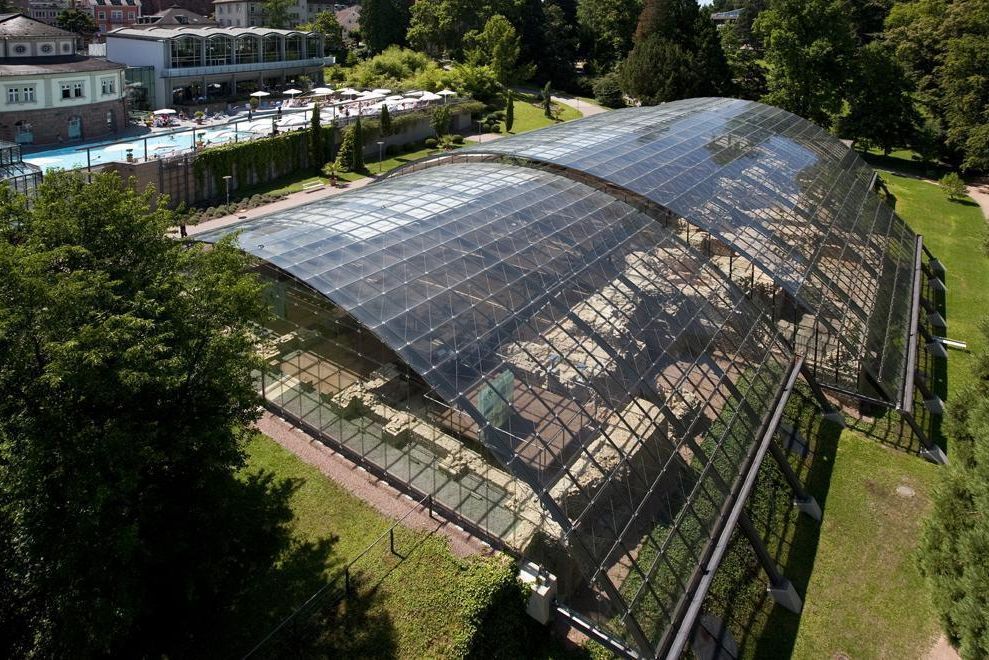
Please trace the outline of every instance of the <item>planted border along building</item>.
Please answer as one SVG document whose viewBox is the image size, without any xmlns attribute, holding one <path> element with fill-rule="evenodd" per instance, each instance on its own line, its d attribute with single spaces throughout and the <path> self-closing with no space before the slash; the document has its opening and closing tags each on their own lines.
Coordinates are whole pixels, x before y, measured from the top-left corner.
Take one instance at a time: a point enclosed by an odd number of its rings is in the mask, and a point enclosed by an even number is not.
<svg viewBox="0 0 989 660">
<path fill-rule="evenodd" d="M 757 550 L 777 602 L 799 612 L 801 600 L 766 552 L 743 507 L 765 454 L 776 459 L 802 511 L 819 518 L 820 512 L 774 441 L 788 398 L 802 377 L 827 416 L 840 421 L 819 386 L 912 414 L 922 293 L 937 282 L 938 263 L 923 264 L 923 243 L 875 193 L 875 174 L 853 152 L 815 125 L 774 107 L 732 99 L 691 99 L 654 107 L 615 111 L 428 159 L 357 191 L 199 235 L 207 243 L 233 232 L 267 281 L 275 318 L 257 332 L 266 367 L 255 375 L 267 404 L 375 473 L 417 494 L 509 552 L 531 559 L 555 576 L 557 611 L 629 657 L 678 657 L 688 642 L 728 539 L 737 525 Z M 929 459 L 943 458 L 935 447 L 926 447 Z"/>
</svg>

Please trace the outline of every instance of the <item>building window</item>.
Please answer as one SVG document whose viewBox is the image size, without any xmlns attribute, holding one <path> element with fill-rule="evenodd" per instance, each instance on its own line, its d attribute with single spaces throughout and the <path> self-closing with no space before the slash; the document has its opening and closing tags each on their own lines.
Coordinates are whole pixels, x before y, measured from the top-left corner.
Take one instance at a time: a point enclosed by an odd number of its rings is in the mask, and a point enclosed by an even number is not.
<svg viewBox="0 0 989 660">
<path fill-rule="evenodd" d="M 274 62 L 281 61 L 281 37 L 277 35 L 267 35 L 263 37 L 263 62 Z"/>
<path fill-rule="evenodd" d="M 34 103 L 36 99 L 35 89 L 34 85 L 30 87 L 26 87 L 22 88 L 23 100 L 26 103 Z"/>
<path fill-rule="evenodd" d="M 27 47 L 23 45 L 18 45 L 14 47 L 14 52 L 17 54 L 25 54 L 27 51 Z"/>
<path fill-rule="evenodd" d="M 202 66 L 202 55 L 200 41 L 193 37 L 180 37 L 171 41 L 171 66 L 175 68 L 192 67 Z"/>
<path fill-rule="evenodd" d="M 256 63 L 259 61 L 258 56 L 258 39 L 253 36 L 241 36 L 236 39 L 236 61 L 238 64 L 245 63 Z"/>
<path fill-rule="evenodd" d="M 101 80 L 101 90 L 103 95 L 109 95 L 115 93 L 115 80 L 111 78 L 106 78 Z"/>
<path fill-rule="evenodd" d="M 106 15 L 105 11 L 99 11 L 98 14 L 98 18 L 105 21 Z"/>
<path fill-rule="evenodd" d="M 72 83 L 72 94 L 74 98 L 82 98 L 84 95 L 84 83 L 80 82 Z"/>
<path fill-rule="evenodd" d="M 20 102 L 20 92 L 19 88 L 8 88 L 7 93 L 7 104 L 15 104 Z"/>
<path fill-rule="evenodd" d="M 122 20 L 123 16 L 123 12 L 120 10 L 111 10 L 111 20 L 118 21 Z"/>
<path fill-rule="evenodd" d="M 66 83 L 61 83 L 61 96 L 62 100 L 71 98 L 72 90 L 70 85 Z"/>
<path fill-rule="evenodd" d="M 206 62 L 207 66 L 214 66 L 232 64 L 232 44 L 230 39 L 226 37 L 212 37 L 207 40 L 206 49 Z"/>
<path fill-rule="evenodd" d="M 72 46 L 70 43 L 66 42 L 62 44 L 62 52 L 66 53 L 71 52 Z"/>
<path fill-rule="evenodd" d="M 33 128 L 31 124 L 22 120 L 15 123 L 15 142 L 19 144 L 29 144 L 33 142 Z"/>
<path fill-rule="evenodd" d="M 53 46 L 49 44 L 43 44 L 40 49 L 42 53 L 46 54 L 50 54 L 53 50 Z"/>
<path fill-rule="evenodd" d="M 302 59 L 303 55 L 303 50 L 302 35 L 291 35 L 285 38 L 285 60 L 292 61 Z"/>
</svg>

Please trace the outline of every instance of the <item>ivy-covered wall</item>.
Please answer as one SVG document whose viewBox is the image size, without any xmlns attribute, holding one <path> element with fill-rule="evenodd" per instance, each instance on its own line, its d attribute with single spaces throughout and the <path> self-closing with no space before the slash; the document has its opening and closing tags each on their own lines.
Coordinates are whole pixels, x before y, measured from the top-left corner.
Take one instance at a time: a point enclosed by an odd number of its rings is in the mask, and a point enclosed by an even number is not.
<svg viewBox="0 0 989 660">
<path fill-rule="evenodd" d="M 310 128 L 305 128 L 272 137 L 211 147 L 197 153 L 193 162 L 195 193 L 191 196 L 196 202 L 222 198 L 226 192 L 223 176 L 232 176 L 230 187 L 231 191 L 291 174 L 309 167 L 309 151 Z M 431 112 L 426 110 L 392 117 L 392 132 L 382 138 L 378 119 L 362 120 L 365 153 L 370 157 L 376 157 L 378 149 L 377 141 L 382 140 L 385 146 L 420 141 L 432 135 Z M 452 119 L 453 130 L 470 125 L 470 115 L 484 107 L 475 101 L 458 102 L 453 108 Z M 328 160 L 335 155 L 342 131 L 329 126 L 323 126 L 324 153 Z M 190 199 L 184 195 L 175 195 L 174 191 L 162 190 L 176 199 Z"/>
</svg>

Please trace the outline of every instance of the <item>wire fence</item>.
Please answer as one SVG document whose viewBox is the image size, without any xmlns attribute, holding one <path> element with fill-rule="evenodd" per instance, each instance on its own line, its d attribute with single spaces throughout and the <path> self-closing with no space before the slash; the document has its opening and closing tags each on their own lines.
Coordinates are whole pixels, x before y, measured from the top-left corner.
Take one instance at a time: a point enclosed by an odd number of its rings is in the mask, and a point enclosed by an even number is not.
<svg viewBox="0 0 989 660">
<path fill-rule="evenodd" d="M 339 606 L 347 599 L 360 599 L 362 588 L 384 579 L 393 568 L 380 561 L 368 565 L 372 557 L 379 557 L 371 552 L 387 543 L 387 556 L 397 558 L 399 562 L 405 560 L 430 534 L 424 535 L 416 542 L 405 548 L 405 555 L 396 544 L 396 529 L 413 514 L 425 508 L 433 519 L 433 495 L 426 495 L 419 500 L 404 514 L 399 518 L 291 613 L 283 619 L 246 653 L 242 658 L 301 657 L 318 642 L 323 633 L 323 625 L 333 619 Z M 376 573 L 374 569 L 383 569 L 384 573 Z"/>
</svg>

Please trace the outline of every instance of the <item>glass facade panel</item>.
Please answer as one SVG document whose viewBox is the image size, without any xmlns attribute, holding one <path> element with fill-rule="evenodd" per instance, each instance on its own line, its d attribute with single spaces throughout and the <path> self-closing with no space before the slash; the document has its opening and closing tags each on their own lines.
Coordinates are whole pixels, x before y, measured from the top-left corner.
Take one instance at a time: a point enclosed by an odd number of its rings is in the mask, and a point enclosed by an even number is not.
<svg viewBox="0 0 989 660">
<path fill-rule="evenodd" d="M 690 222 L 680 233 L 698 248 L 723 251 L 718 265 L 741 285 L 766 299 L 782 334 L 801 348 L 822 379 L 843 387 L 873 393 L 870 383 L 889 396 L 902 386 L 914 241 L 912 231 L 872 192 L 873 172 L 855 153 L 817 126 L 777 108 L 738 99 L 690 99 L 654 106 L 611 112 L 474 147 L 456 158 L 482 153 L 529 160 L 534 164 L 551 165 L 600 187 L 617 187 Z"/>
<path fill-rule="evenodd" d="M 473 163 L 429 169 L 198 236 L 208 242 L 235 231 L 240 246 L 263 262 L 276 318 L 257 334 L 268 365 L 259 385 L 270 402 L 407 483 L 411 483 L 561 576 L 561 597 L 641 649 L 660 639 L 726 498 L 724 483 L 733 481 L 758 438 L 791 360 L 766 315 L 720 271 L 715 255 L 698 250 L 680 235 L 680 221 L 659 222 L 607 193 L 551 172 L 494 163 Z"/>
<path fill-rule="evenodd" d="M 281 51 L 282 43 L 282 37 L 276 34 L 272 34 L 262 37 L 263 53 L 263 62 L 275 62 L 283 60 Z"/>
<path fill-rule="evenodd" d="M 227 65 L 233 63 L 233 43 L 231 39 L 227 37 L 210 37 L 206 42 L 206 60 L 207 66 Z"/>
<path fill-rule="evenodd" d="M 242 36 L 236 38 L 236 60 L 238 64 L 247 63 L 255 63 L 259 62 L 259 39 L 254 36 Z"/>
<path fill-rule="evenodd" d="M 181 37 L 170 40 L 171 67 L 176 68 L 182 68 L 203 66 L 203 62 L 202 43 L 200 39 L 193 37 Z"/>
</svg>

